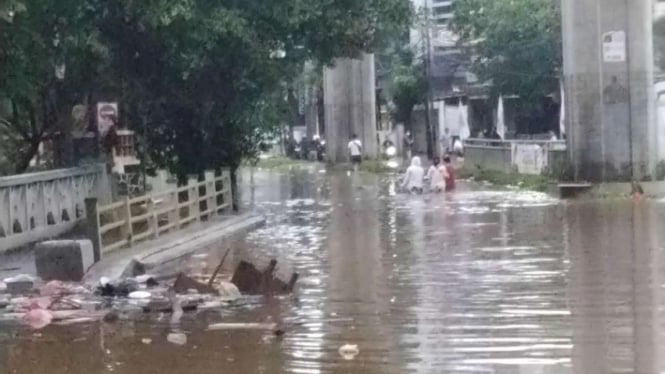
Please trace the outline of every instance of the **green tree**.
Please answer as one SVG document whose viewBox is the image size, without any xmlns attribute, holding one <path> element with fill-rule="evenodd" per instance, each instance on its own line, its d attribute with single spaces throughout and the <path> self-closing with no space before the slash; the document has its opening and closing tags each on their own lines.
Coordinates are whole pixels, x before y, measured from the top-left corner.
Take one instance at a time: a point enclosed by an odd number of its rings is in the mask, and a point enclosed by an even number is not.
<svg viewBox="0 0 665 374">
<path fill-rule="evenodd" d="M 261 1 L 223 2 L 165 0 L 149 6 L 135 2 L 113 0 L 106 3 L 104 35 L 113 55 L 113 76 L 123 76 L 129 83 L 122 86 L 141 102 L 148 126 L 153 159 L 181 175 L 220 165 L 238 166 L 243 158 L 255 156 L 261 145 L 261 135 L 280 128 L 281 121 L 286 121 L 283 98 L 289 97 L 289 86 L 303 70 L 305 61 L 312 60 L 325 64 L 337 57 L 350 57 L 379 45 L 395 29 L 404 28 L 409 23 L 410 5 L 406 0 L 372 0 L 331 2 L 314 0 L 304 1 L 284 0 L 267 2 Z"/>
<path fill-rule="evenodd" d="M 501 93 L 519 95 L 523 103 L 536 105 L 543 96 L 556 92 L 562 64 L 561 47 L 561 18 L 559 2 L 548 0 L 457 0 L 451 25 L 463 44 L 471 46 L 473 58 L 472 69 L 482 81 L 491 83 L 491 90 L 494 97 Z"/>
<path fill-rule="evenodd" d="M 417 104 L 421 104 L 425 102 L 428 84 L 425 78 L 422 63 L 417 63 L 412 51 L 408 49 L 401 49 L 393 54 L 393 62 L 391 65 L 391 70 L 388 76 L 388 95 L 392 105 L 392 115 L 395 122 L 404 124 L 407 129 L 411 129 L 412 123 L 412 116 L 414 108 Z"/>
<path fill-rule="evenodd" d="M 58 132 L 68 135 L 73 105 L 81 102 L 81 94 L 89 89 L 95 73 L 91 67 L 97 64 L 98 45 L 94 43 L 94 25 L 90 22 L 94 9 L 89 3 L 72 0 L 57 1 L 47 0 L 23 0 L 9 2 L 0 11 L 0 95 L 0 139 L 4 156 L 13 166 L 14 172 L 19 173 L 25 171 L 38 149 L 39 145 L 46 137 Z M 71 152 L 71 146 L 65 148 Z"/>
<path fill-rule="evenodd" d="M 128 125 L 144 135 L 151 162 L 160 167 L 166 167 L 180 176 L 222 166 L 237 167 L 243 158 L 256 156 L 266 137 L 288 119 L 288 85 L 302 72 L 305 60 L 328 64 L 338 57 L 352 57 L 363 51 L 370 51 L 384 43 L 396 31 L 408 27 L 411 7 L 408 0 L 242 0 L 166 0 L 144 1 L 122 0 L 21 0 L 26 10 L 3 20 L 0 46 L 5 53 L 0 61 L 0 95 L 16 103 L 19 97 L 30 103 L 26 113 L 32 108 L 39 108 L 40 88 L 58 99 L 47 128 L 65 128 L 59 125 L 72 105 L 113 99 L 121 103 L 120 125 Z M 68 71 L 64 80 L 54 79 L 54 66 L 59 66 L 64 61 Z M 26 128 L 37 122 L 24 120 Z M 3 7 L 0 15 L 9 14 Z M 55 34 L 59 42 L 53 45 Z M 38 133 L 48 132 L 39 128 Z"/>
<path fill-rule="evenodd" d="M 665 17 L 660 17 L 655 20 L 653 27 L 654 51 L 656 65 L 661 71 L 665 71 Z"/>
</svg>

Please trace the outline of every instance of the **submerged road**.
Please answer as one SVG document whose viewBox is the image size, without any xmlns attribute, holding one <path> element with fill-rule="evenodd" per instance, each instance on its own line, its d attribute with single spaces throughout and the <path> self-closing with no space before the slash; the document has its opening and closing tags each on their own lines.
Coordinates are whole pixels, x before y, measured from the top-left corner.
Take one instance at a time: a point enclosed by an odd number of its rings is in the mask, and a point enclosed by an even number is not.
<svg viewBox="0 0 665 374">
<path fill-rule="evenodd" d="M 0 326 L 0 373 L 52 373 L 451 373 L 552 374 L 659 373 L 665 369 L 662 338 L 665 259 L 663 248 L 665 203 L 653 201 L 634 206 L 630 201 L 561 202 L 541 194 L 460 183 L 459 190 L 447 195 L 412 196 L 396 194 L 393 177 L 368 174 L 327 173 L 314 167 L 289 171 L 244 171 L 242 201 L 268 216 L 268 225 L 233 243 L 231 259 L 277 257 L 284 273 L 294 270 L 302 274 L 294 296 L 267 299 L 251 298 L 219 311 L 184 315 L 181 328 L 187 336 L 186 344 L 174 344 L 165 339 L 170 330 L 167 316 L 148 316 L 140 320 L 122 320 L 114 324 L 95 323 L 72 326 L 50 326 L 38 333 Z M 240 330 L 205 332 L 208 321 L 278 323 L 285 326 L 286 334 L 278 339 L 269 332 Z M 190 259 L 187 265 L 191 272 L 209 272 L 226 250 L 222 248 Z M 358 345 L 359 353 L 348 361 L 337 350 L 344 344 Z"/>
</svg>

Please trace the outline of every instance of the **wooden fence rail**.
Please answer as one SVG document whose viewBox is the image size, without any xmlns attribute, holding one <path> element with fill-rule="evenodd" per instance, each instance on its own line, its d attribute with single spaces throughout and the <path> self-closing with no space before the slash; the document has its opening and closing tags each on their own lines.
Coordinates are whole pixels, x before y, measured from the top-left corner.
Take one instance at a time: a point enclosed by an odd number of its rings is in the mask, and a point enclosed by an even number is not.
<svg viewBox="0 0 665 374">
<path fill-rule="evenodd" d="M 187 185 L 149 195 L 133 198 L 126 197 L 122 200 L 106 205 L 99 205 L 96 199 L 92 198 L 86 200 L 86 210 L 88 214 L 88 232 L 95 249 L 96 261 L 104 254 L 120 248 L 129 247 L 144 240 L 156 238 L 167 232 L 179 230 L 195 222 L 208 220 L 230 208 L 232 203 L 230 174 L 229 170 L 223 170 L 217 177 L 214 172 L 206 172 L 204 180 L 199 182 L 197 178 L 190 178 Z"/>
</svg>

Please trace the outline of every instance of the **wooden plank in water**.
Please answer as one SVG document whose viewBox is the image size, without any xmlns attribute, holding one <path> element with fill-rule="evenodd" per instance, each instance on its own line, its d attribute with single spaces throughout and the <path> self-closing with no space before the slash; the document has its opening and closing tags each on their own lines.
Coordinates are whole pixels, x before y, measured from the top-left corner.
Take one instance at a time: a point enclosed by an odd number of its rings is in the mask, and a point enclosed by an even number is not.
<svg viewBox="0 0 665 374">
<path fill-rule="evenodd" d="M 574 189 L 584 189 L 593 187 L 594 186 L 590 183 L 559 183 L 558 186 L 559 188 Z"/>
<path fill-rule="evenodd" d="M 591 189 L 594 186 L 590 183 L 561 183 L 557 185 L 559 197 L 564 198 L 571 198 L 576 196 L 581 193 L 585 192 Z"/>
</svg>

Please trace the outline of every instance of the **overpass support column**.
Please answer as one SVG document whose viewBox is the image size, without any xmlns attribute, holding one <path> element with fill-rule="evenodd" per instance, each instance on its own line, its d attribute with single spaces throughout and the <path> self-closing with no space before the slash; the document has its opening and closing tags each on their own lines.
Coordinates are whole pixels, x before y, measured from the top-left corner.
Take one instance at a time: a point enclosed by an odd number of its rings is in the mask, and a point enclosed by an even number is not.
<svg viewBox="0 0 665 374">
<path fill-rule="evenodd" d="M 655 116 L 655 105 L 653 45 L 653 0 L 562 0 L 562 16 L 564 79 L 566 98 L 568 146 L 576 180 L 605 181 L 642 180 L 655 177 L 656 165 L 663 158 L 660 150 L 665 144 L 659 144 L 659 131 Z"/>
<path fill-rule="evenodd" d="M 376 100 L 374 54 L 364 54 L 358 59 L 338 59 L 333 67 L 325 68 L 324 73 L 324 88 L 325 134 L 327 145 L 327 153 L 329 161 L 333 163 L 344 162 L 348 160 L 348 154 L 347 145 L 352 134 L 357 134 L 364 147 L 364 156 L 376 159 L 378 155 L 378 145 L 376 125 Z"/>
</svg>

